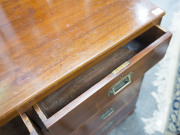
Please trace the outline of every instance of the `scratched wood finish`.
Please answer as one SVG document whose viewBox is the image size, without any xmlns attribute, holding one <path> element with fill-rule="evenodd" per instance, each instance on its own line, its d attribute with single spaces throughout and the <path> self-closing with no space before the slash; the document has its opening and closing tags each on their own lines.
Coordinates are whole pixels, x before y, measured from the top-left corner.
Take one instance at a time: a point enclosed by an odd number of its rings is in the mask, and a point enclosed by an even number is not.
<svg viewBox="0 0 180 135">
<path fill-rule="evenodd" d="M 121 94 L 120 94 L 114 99 L 99 111 L 96 113 L 89 119 L 79 128 L 72 133 L 72 135 L 87 135 L 92 133 L 95 132 L 95 128 L 97 131 L 97 129 L 102 127 L 106 124 L 108 124 L 108 120 L 109 121 L 120 111 L 122 111 L 124 113 L 123 109 L 130 105 L 132 108 L 133 109 L 135 108 L 136 100 L 138 96 L 140 88 L 142 82 L 142 78 L 140 78 L 121 92 Z M 110 115 L 105 119 L 101 119 L 101 117 L 108 109 L 113 108 L 113 113 Z M 123 117 L 126 116 L 126 113 L 122 115 Z M 131 105 L 133 101 L 133 108 Z"/>
<path fill-rule="evenodd" d="M 60 132 L 63 134 L 69 134 L 71 133 L 78 128 L 94 114 L 107 104 L 109 102 L 115 98 L 117 96 L 114 96 L 108 97 L 108 92 L 110 88 L 120 80 L 120 76 L 123 75 L 127 75 L 131 72 L 134 72 L 132 82 L 143 76 L 145 72 L 158 62 L 164 55 L 167 49 L 171 36 L 172 36 L 170 32 L 165 32 L 158 27 L 155 26 L 146 32 L 144 33 L 136 39 L 134 39 L 142 45 L 148 46 L 136 55 L 129 60 L 130 64 L 123 70 L 116 74 L 117 75 L 110 74 L 98 83 L 85 92 L 80 96 L 60 110 L 52 116 L 50 118 L 46 118 L 42 112 L 38 108 L 37 112 L 46 126 L 52 134 L 55 133 Z"/>
<path fill-rule="evenodd" d="M 152 14 L 152 10 L 158 8 L 146 0 L 93 0 L 89 1 L 79 0 L 50 0 L 52 1 L 40 0 L 36 1 L 32 0 L 1 0 L 0 5 L 0 58 L 0 125 L 2 125 L 26 110 L 34 104 L 40 101 L 40 100 L 59 88 L 87 69 L 94 65 L 129 41 L 148 29 L 153 26 L 156 21 L 164 15 L 164 11 L 157 15 Z"/>
</svg>

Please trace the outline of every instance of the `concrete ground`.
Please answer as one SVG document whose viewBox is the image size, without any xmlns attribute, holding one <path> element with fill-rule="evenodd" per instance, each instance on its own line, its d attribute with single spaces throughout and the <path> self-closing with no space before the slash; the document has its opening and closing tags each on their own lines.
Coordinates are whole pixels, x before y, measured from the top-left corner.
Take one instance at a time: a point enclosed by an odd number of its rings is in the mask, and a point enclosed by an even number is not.
<svg viewBox="0 0 180 135">
<path fill-rule="evenodd" d="M 146 73 L 144 78 L 140 93 L 137 103 L 135 112 L 125 120 L 109 133 L 109 135 L 147 135 L 144 130 L 144 124 L 141 119 L 143 117 L 147 118 L 152 117 L 154 110 L 156 110 L 157 106 L 156 100 L 152 97 L 151 93 L 154 91 L 156 91 L 156 87 L 153 86 L 152 83 L 155 79 L 156 78 L 155 74 L 157 70 L 158 66 L 158 64 Z M 171 24 L 172 17 L 174 12 L 176 12 L 178 9 L 178 4 L 179 0 L 149 0 L 151 1 L 156 5 L 160 7 L 166 11 L 166 15 L 163 18 L 161 26 L 167 30 Z M 156 132 L 152 135 L 163 135 L 162 133 Z"/>
</svg>

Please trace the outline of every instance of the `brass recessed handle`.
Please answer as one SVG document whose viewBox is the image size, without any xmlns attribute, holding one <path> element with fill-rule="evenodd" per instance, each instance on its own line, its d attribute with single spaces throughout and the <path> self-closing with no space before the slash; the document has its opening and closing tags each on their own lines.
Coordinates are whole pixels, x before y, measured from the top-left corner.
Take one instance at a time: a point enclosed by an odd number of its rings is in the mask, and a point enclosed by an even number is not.
<svg viewBox="0 0 180 135">
<path fill-rule="evenodd" d="M 123 78 L 113 86 L 111 87 L 108 93 L 108 97 L 109 96 L 115 95 L 121 91 L 127 86 L 131 83 L 132 75 L 133 77 L 133 72 L 130 73 L 126 76 Z"/>
<path fill-rule="evenodd" d="M 106 111 L 106 112 L 102 114 L 100 118 L 103 120 L 104 120 L 110 116 L 114 111 L 114 107 L 111 107 L 111 108 Z"/>
</svg>

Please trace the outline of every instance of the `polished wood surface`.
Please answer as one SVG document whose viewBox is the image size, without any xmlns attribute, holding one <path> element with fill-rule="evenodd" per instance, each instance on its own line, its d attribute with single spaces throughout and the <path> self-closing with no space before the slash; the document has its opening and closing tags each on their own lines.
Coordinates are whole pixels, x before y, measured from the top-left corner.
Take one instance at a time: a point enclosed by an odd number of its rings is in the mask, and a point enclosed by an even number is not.
<svg viewBox="0 0 180 135">
<path fill-rule="evenodd" d="M 130 64 L 126 67 L 115 74 L 111 73 L 95 85 L 93 86 L 81 95 L 49 118 L 46 117 L 41 110 L 41 108 L 34 106 L 37 113 L 42 120 L 45 126 L 49 129 L 50 133 L 55 134 L 59 132 L 65 135 L 71 133 L 77 129 L 85 122 L 96 113 L 115 98 L 122 93 L 119 93 L 114 96 L 108 96 L 108 93 L 111 87 L 119 81 L 122 75 L 125 76 L 132 72 L 134 73 L 132 80 L 132 83 L 142 77 L 146 71 L 156 64 L 160 60 L 161 60 L 166 52 L 170 40 L 172 35 L 170 32 L 166 32 L 162 30 L 159 26 L 155 26 L 150 29 L 126 45 L 132 49 L 136 44 L 136 47 L 140 46 L 142 50 L 133 57 L 128 60 Z M 52 103 L 57 102 L 52 99 L 51 101 Z"/>
<path fill-rule="evenodd" d="M 48 1 L 44 0 L 40 0 L 36 1 L 32 0 L 1 0 L 0 3 L 0 72 L 0 125 L 4 124 L 36 103 L 46 96 L 54 91 L 87 69 L 101 60 L 105 57 L 119 48 L 126 43 L 154 25 L 154 23 L 164 15 L 163 11 L 157 15 L 152 14 L 152 11 L 158 8 L 146 0 L 133 0 L 129 1 L 125 0 L 93 0 L 89 1 L 81 0 L 52 0 Z"/>
</svg>

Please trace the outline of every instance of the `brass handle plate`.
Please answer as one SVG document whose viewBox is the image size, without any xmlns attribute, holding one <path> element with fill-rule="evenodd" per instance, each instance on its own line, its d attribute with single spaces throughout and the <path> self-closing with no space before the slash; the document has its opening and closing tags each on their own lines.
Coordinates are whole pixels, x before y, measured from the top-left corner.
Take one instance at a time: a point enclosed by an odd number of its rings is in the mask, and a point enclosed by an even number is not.
<svg viewBox="0 0 180 135">
<path fill-rule="evenodd" d="M 121 91 L 128 85 L 131 83 L 132 75 L 133 77 L 133 72 L 129 73 L 128 75 L 123 78 L 113 86 L 111 87 L 108 93 L 108 97 L 109 96 L 115 95 Z"/>
<path fill-rule="evenodd" d="M 114 107 L 111 107 L 111 108 L 106 111 L 106 112 L 101 115 L 100 119 L 104 120 L 110 116 L 114 111 Z"/>
</svg>

